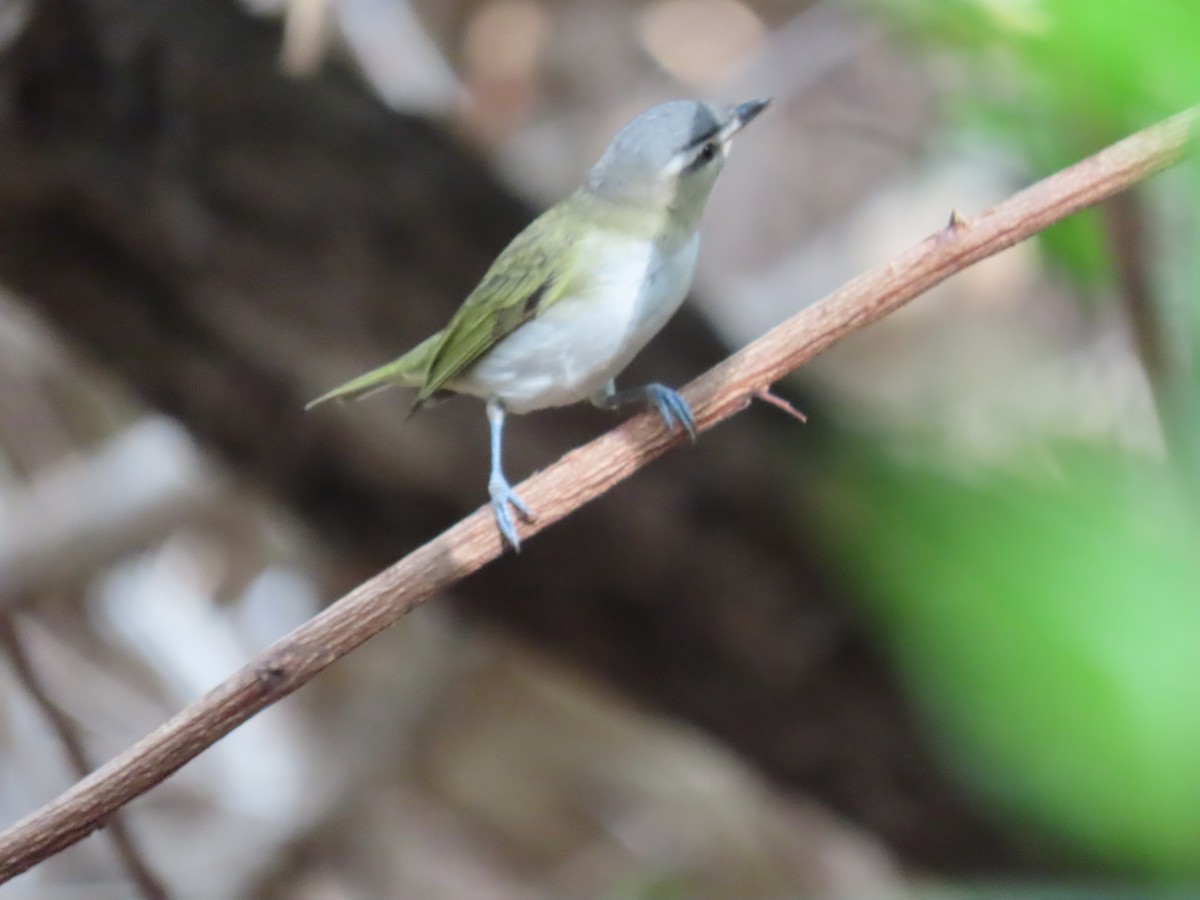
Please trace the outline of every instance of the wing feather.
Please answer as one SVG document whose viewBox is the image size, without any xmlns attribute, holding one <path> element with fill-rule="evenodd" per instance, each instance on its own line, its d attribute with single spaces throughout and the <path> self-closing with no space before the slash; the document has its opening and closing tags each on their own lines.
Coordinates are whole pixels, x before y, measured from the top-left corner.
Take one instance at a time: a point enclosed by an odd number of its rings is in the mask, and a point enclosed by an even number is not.
<svg viewBox="0 0 1200 900">
<path fill-rule="evenodd" d="M 430 356 L 416 404 L 422 404 L 464 372 L 504 338 L 569 292 L 576 268 L 574 262 L 576 244 L 562 225 L 563 205 L 550 209 L 527 227 L 505 248 L 441 334 L 439 344 Z"/>
</svg>

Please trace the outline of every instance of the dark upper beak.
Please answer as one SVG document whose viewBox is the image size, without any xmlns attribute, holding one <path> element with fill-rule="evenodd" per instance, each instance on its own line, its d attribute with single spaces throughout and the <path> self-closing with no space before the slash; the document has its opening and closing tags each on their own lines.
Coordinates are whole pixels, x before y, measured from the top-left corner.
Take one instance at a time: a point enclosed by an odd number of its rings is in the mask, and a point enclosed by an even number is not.
<svg viewBox="0 0 1200 900">
<path fill-rule="evenodd" d="M 766 108 L 770 102 L 770 98 L 764 98 L 750 101 L 740 104 L 733 108 L 731 118 L 722 130 L 721 138 L 726 141 L 743 128 Z"/>
<path fill-rule="evenodd" d="M 735 108 L 735 116 L 742 128 L 763 111 L 771 102 L 771 98 L 764 98 L 742 103 Z"/>
</svg>

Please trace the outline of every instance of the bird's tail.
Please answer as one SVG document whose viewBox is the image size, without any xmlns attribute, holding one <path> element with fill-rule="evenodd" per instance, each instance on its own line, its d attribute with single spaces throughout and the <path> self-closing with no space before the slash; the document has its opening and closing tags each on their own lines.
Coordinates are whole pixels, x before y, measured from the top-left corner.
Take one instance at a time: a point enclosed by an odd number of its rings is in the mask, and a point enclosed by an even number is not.
<svg viewBox="0 0 1200 900">
<path fill-rule="evenodd" d="M 305 405 L 306 410 L 333 400 L 346 402 L 358 400 L 392 386 L 420 387 L 424 382 L 429 360 L 437 347 L 441 333 L 432 336 L 402 356 L 345 383 L 320 396 Z"/>
</svg>

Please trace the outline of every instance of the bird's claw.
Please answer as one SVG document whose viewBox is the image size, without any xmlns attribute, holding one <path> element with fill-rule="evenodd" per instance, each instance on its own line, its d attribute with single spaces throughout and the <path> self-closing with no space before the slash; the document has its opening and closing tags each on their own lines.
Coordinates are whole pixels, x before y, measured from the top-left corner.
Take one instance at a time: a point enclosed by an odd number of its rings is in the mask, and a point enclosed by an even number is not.
<svg viewBox="0 0 1200 900">
<path fill-rule="evenodd" d="M 646 386 L 645 390 L 648 401 L 655 406 L 663 420 L 664 424 L 669 431 L 676 431 L 681 427 L 688 435 L 691 440 L 695 441 L 697 436 L 695 418 L 689 404 L 680 394 L 664 385 L 656 383 Z"/>
<path fill-rule="evenodd" d="M 520 552 L 520 540 L 517 532 L 513 515 L 513 509 L 524 522 L 533 522 L 535 517 L 528 507 L 512 488 L 505 479 L 493 477 L 489 483 L 489 492 L 491 499 L 491 506 L 497 527 L 506 543 L 516 552 Z"/>
</svg>

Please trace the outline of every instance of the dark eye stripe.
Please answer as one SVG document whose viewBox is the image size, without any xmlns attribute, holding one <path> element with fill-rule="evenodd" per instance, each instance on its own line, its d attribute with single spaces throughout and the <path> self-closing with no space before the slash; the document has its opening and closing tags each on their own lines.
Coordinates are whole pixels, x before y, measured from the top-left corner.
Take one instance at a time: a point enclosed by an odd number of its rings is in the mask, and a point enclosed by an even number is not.
<svg viewBox="0 0 1200 900">
<path fill-rule="evenodd" d="M 696 149 L 713 138 L 719 133 L 720 129 L 719 125 L 715 125 L 693 140 L 685 149 L 688 150 Z"/>
</svg>

